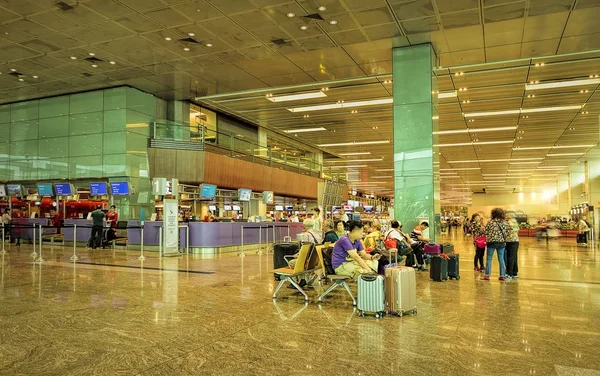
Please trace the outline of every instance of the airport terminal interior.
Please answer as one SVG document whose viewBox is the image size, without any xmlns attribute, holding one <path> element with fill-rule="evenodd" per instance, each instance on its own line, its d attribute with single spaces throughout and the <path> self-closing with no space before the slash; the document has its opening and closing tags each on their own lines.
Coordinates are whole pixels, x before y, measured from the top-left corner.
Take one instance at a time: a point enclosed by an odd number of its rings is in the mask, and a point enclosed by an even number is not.
<svg viewBox="0 0 600 376">
<path fill-rule="evenodd" d="M 600 0 L 0 0 L 0 375 L 525 375 L 600 376 L 600 137 Z"/>
</svg>

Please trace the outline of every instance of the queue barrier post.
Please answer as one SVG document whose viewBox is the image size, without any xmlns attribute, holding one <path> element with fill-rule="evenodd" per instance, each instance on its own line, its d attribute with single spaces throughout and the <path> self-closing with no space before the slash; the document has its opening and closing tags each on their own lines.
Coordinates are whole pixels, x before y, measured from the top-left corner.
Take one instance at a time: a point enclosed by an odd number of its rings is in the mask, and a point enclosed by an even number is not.
<svg viewBox="0 0 600 376">
<path fill-rule="evenodd" d="M 70 257 L 70 261 L 76 261 L 80 259 L 80 258 L 76 253 L 76 247 L 77 235 L 76 237 L 77 225 L 75 224 L 73 224 L 73 256 Z"/>
<path fill-rule="evenodd" d="M 141 248 L 140 253 L 141 253 L 139 258 L 137 258 L 141 261 L 143 261 L 145 260 L 144 253 L 144 228 L 143 223 L 140 230 L 141 232 L 141 240 L 140 244 Z"/>
<path fill-rule="evenodd" d="M 258 255 L 263 255 L 262 248 L 262 226 L 259 225 L 258 230 L 259 228 L 259 250 L 255 253 Z"/>
<path fill-rule="evenodd" d="M 189 225 L 184 227 L 186 227 L 186 254 L 187 254 L 191 253 L 189 251 Z"/>
<path fill-rule="evenodd" d="M 41 235 L 43 231 L 42 225 L 40 223 L 39 228 L 39 234 L 40 232 L 39 241 L 39 258 L 34 261 L 41 264 L 45 261 L 42 256 L 42 237 Z"/>
<path fill-rule="evenodd" d="M 163 248 L 162 250 L 163 242 L 163 235 L 162 230 L 163 232 L 163 226 L 160 226 L 159 229 L 159 257 L 162 257 L 163 255 Z"/>
<path fill-rule="evenodd" d="M 7 253 L 5 249 L 5 228 L 3 224 L 1 224 L 2 228 L 2 252 L 1 250 L 0 254 L 5 255 Z"/>
<path fill-rule="evenodd" d="M 238 257 L 244 257 L 247 255 L 244 252 L 244 227 L 242 224 L 241 229 L 241 251 L 238 255 Z"/>
<path fill-rule="evenodd" d="M 33 237 L 32 241 L 33 247 L 33 251 L 31 254 L 31 256 L 35 258 L 37 256 L 36 249 L 36 225 L 34 224 L 32 224 L 33 230 L 32 228 L 33 233 Z M 41 233 L 40 236 L 41 238 Z"/>
</svg>

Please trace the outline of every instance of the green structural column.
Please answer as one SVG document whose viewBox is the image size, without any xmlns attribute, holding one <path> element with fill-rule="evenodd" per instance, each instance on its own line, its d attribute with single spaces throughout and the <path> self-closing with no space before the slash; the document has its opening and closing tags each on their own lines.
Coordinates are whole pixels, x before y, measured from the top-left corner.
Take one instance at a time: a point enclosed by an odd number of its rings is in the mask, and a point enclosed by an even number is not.
<svg viewBox="0 0 600 376">
<path fill-rule="evenodd" d="M 434 147 L 434 133 L 437 123 L 434 119 L 434 102 L 436 86 L 433 70 L 436 60 L 435 53 L 430 43 L 416 46 L 393 48 L 394 146 L 394 179 L 395 183 L 394 212 L 395 219 L 401 221 L 405 232 L 410 231 L 422 221 L 428 221 L 430 225 L 430 236 L 433 240 L 439 230 L 439 181 L 435 174 L 439 169 L 438 154 Z"/>
</svg>

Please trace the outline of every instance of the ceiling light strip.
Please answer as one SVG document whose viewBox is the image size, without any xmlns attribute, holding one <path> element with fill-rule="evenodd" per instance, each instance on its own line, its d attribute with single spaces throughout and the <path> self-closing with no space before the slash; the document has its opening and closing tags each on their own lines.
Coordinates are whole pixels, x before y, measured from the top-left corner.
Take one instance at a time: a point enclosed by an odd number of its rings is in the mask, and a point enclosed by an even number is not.
<svg viewBox="0 0 600 376">
<path fill-rule="evenodd" d="M 319 91 L 305 93 L 288 95 L 277 96 L 267 95 L 266 98 L 268 100 L 275 103 L 293 101 L 308 99 L 323 98 L 328 97 L 323 91 L 319 90 Z"/>
<path fill-rule="evenodd" d="M 316 128 L 304 128 L 288 130 L 284 130 L 285 133 L 302 133 L 311 132 L 322 131 L 326 131 L 327 129 L 323 127 L 318 127 Z"/>
<path fill-rule="evenodd" d="M 578 105 L 572 106 L 547 107 L 541 108 L 534 108 L 514 110 L 496 111 L 487 112 L 465 113 L 463 116 L 467 118 L 472 117 L 495 116 L 501 115 L 522 114 L 528 113 L 549 112 L 556 111 L 579 110 L 584 106 Z"/>
<path fill-rule="evenodd" d="M 490 132 L 497 131 L 516 130 L 518 126 L 511 126 L 510 127 L 506 127 L 484 128 L 476 128 L 456 130 L 452 130 L 433 132 L 434 135 L 455 134 L 466 133 L 473 133 Z"/>
<path fill-rule="evenodd" d="M 600 79 L 586 79 L 584 80 L 573 80 L 569 81 L 553 82 L 537 84 L 526 84 L 525 89 L 529 91 L 534 90 L 538 90 L 556 88 L 561 88 L 577 86 L 592 85 L 600 85 Z"/>
<path fill-rule="evenodd" d="M 351 108 L 367 106 L 384 105 L 393 103 L 393 98 L 383 98 L 385 99 L 380 99 L 364 101 L 348 102 L 344 102 L 332 104 L 319 105 L 303 107 L 292 108 L 288 108 L 288 111 L 295 113 L 314 111 L 318 111 L 332 109 Z"/>
<path fill-rule="evenodd" d="M 385 140 L 383 141 L 369 141 L 351 142 L 341 143 L 323 144 L 319 144 L 316 146 L 321 147 L 331 147 L 352 146 L 370 145 L 385 144 L 389 144 L 390 142 L 389 140 Z"/>
</svg>

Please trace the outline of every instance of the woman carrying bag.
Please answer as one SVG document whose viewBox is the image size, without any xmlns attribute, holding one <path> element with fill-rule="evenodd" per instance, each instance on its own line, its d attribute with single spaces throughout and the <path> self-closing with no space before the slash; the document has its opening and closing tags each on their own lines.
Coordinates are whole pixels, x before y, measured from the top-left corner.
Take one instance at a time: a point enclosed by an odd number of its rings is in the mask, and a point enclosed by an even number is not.
<svg viewBox="0 0 600 376">
<path fill-rule="evenodd" d="M 510 233 L 510 227 L 506 222 L 504 209 L 498 208 L 494 208 L 491 213 L 492 218 L 485 227 L 485 233 L 487 240 L 487 256 L 486 271 L 483 280 L 490 280 L 492 269 L 492 263 L 494 252 L 498 252 L 498 259 L 500 266 L 499 281 L 505 281 L 505 260 L 504 255 L 506 244 L 506 240 Z"/>
<path fill-rule="evenodd" d="M 480 272 L 485 272 L 485 267 L 484 262 L 485 248 L 487 243 L 486 240 L 485 232 L 480 215 L 478 213 L 474 213 L 471 219 L 471 231 L 473 236 L 475 248 L 474 266 L 474 270 Z"/>
</svg>

